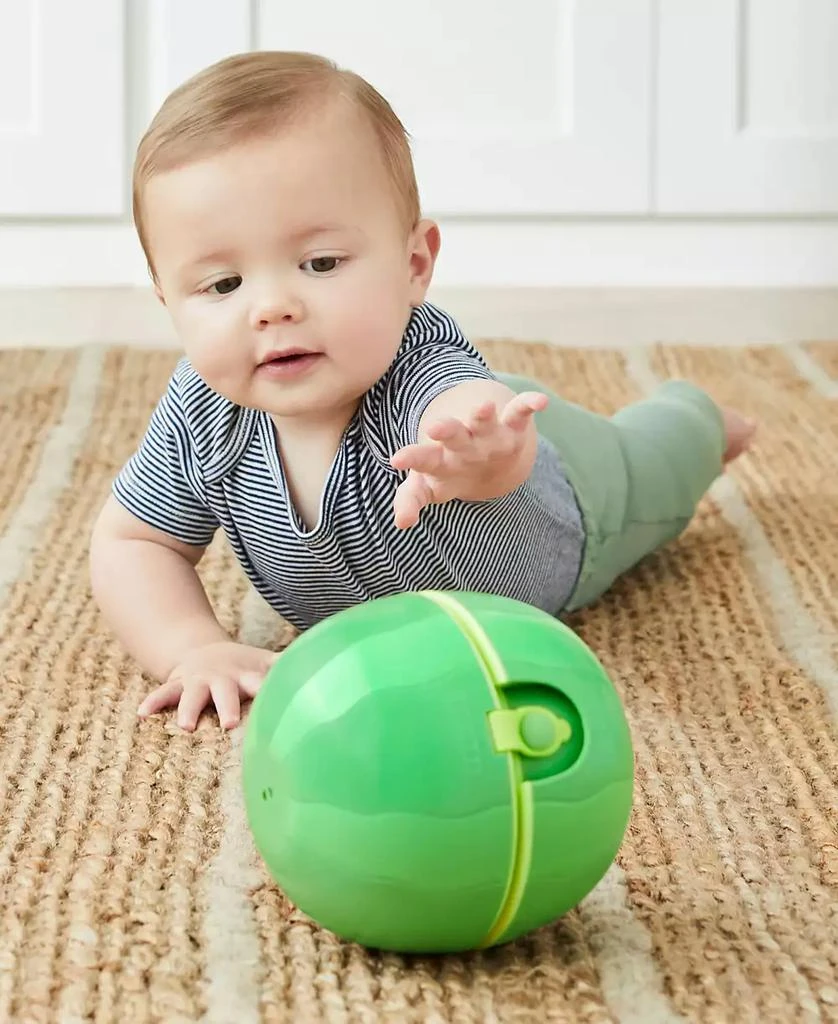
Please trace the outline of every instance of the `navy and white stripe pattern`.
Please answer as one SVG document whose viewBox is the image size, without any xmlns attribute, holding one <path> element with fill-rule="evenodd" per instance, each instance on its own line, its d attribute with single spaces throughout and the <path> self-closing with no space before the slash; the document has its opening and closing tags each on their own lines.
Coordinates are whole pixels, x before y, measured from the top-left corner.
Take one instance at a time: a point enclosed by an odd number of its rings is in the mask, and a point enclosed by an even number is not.
<svg viewBox="0 0 838 1024">
<path fill-rule="evenodd" d="M 388 465 L 393 451 L 417 439 L 419 420 L 432 398 L 459 382 L 495 376 L 448 315 L 427 302 L 414 310 L 393 364 L 365 396 L 345 432 L 324 485 L 319 522 L 309 532 L 290 503 L 271 416 L 263 411 L 238 407 L 209 388 L 185 358 L 179 362 L 138 449 L 113 483 L 115 497 L 138 518 L 186 543 L 204 545 L 222 527 L 252 584 L 279 613 L 301 630 L 353 604 L 395 593 L 417 589 L 470 590 L 495 593 L 523 600 L 554 614 L 569 597 L 580 565 L 584 536 L 578 507 L 554 448 L 542 438 L 531 479 L 513 492 L 490 502 L 453 501 L 424 509 L 417 526 L 400 532 L 393 524 L 393 495 L 404 475 Z"/>
</svg>

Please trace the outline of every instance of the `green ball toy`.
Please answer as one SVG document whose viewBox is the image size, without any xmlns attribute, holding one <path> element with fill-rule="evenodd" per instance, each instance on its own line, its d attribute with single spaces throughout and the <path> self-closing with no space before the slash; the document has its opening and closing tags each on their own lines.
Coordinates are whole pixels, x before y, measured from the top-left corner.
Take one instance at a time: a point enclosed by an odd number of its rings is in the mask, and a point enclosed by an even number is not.
<svg viewBox="0 0 838 1024">
<path fill-rule="evenodd" d="M 301 634 L 274 665 L 252 705 L 243 746 L 243 782 L 247 815 L 257 847 L 275 881 L 304 913 L 342 938 L 380 949 L 420 953 L 463 951 L 505 943 L 566 913 L 596 885 L 613 861 L 626 830 L 632 802 L 633 758 L 630 734 L 620 700 L 598 660 L 574 632 L 548 614 L 521 602 L 478 593 L 422 591 L 381 598 L 343 611 Z"/>
</svg>

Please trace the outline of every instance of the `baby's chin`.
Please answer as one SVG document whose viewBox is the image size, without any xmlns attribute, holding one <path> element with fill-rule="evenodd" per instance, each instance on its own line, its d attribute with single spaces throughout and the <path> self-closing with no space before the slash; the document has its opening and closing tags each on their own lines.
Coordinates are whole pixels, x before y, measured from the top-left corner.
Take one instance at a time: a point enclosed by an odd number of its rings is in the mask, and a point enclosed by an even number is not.
<svg viewBox="0 0 838 1024">
<path fill-rule="evenodd" d="M 357 388 L 339 390 L 308 387 L 290 388 L 261 388 L 252 390 L 246 402 L 237 403 L 269 414 L 277 425 L 285 423 L 296 428 L 301 427 L 332 432 L 343 430 L 350 421 L 360 405 L 364 391 Z"/>
<path fill-rule="evenodd" d="M 336 423 L 348 424 L 366 394 L 387 370 L 386 359 L 379 360 L 383 365 L 351 366 L 337 363 L 321 352 L 315 359 L 284 365 L 251 367 L 214 365 L 208 359 L 191 359 L 194 369 L 211 389 L 235 405 L 267 413 L 275 420 L 294 420 L 298 426 L 307 421 L 314 429 L 333 428 Z"/>
</svg>

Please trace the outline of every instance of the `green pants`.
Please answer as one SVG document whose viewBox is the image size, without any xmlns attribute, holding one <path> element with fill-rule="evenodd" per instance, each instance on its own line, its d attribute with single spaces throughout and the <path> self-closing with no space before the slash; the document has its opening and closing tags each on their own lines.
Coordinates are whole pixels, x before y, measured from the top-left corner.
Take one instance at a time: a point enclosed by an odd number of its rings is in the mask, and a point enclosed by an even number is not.
<svg viewBox="0 0 838 1024">
<path fill-rule="evenodd" d="M 601 416 L 560 398 L 540 383 L 516 375 L 498 374 L 498 378 L 515 391 L 535 390 L 548 394 L 551 403 L 535 417 L 539 433 L 552 443 L 560 455 L 583 516 L 586 539 L 581 571 L 571 598 L 561 611 L 571 611 L 593 602 L 621 575 L 645 556 L 680 534 L 691 520 L 698 502 L 721 471 L 725 442 L 722 415 L 708 394 L 686 381 L 667 381 L 649 398 L 626 406 L 612 417 Z"/>
</svg>

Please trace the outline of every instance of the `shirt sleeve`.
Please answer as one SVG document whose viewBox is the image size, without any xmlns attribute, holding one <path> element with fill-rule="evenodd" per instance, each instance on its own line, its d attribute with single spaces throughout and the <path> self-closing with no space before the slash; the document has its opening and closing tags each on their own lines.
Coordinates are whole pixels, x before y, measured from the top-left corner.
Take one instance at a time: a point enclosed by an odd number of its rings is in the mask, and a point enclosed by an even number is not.
<svg viewBox="0 0 838 1024">
<path fill-rule="evenodd" d="M 179 384 L 176 373 L 170 380 L 167 390 L 153 412 L 146 432 L 137 450 L 113 481 L 112 491 L 117 500 L 137 518 L 185 543 L 204 546 L 210 542 L 219 524 L 207 501 L 199 462 L 181 399 Z"/>
<path fill-rule="evenodd" d="M 497 378 L 476 350 L 463 340 L 462 348 L 444 343 L 428 343 L 404 354 L 393 366 L 389 383 L 390 401 L 388 405 L 392 418 L 391 435 L 396 448 L 417 442 L 421 419 L 430 403 L 441 394 L 458 384 L 475 379 L 493 380 Z"/>
</svg>

